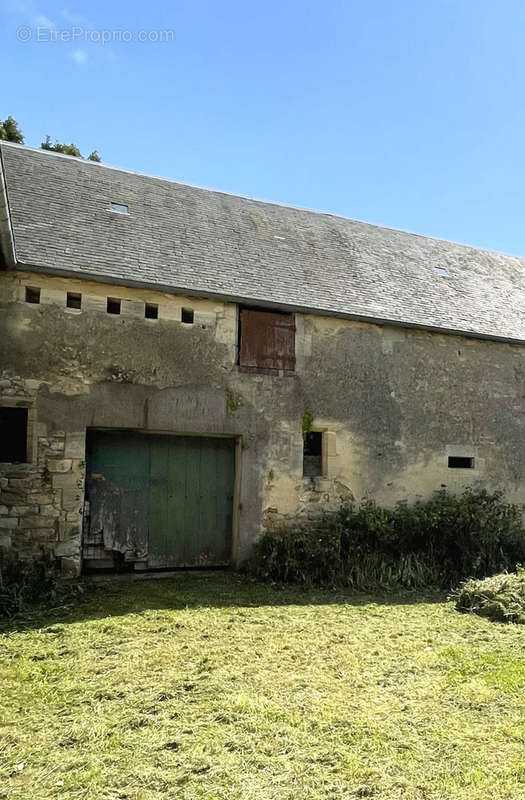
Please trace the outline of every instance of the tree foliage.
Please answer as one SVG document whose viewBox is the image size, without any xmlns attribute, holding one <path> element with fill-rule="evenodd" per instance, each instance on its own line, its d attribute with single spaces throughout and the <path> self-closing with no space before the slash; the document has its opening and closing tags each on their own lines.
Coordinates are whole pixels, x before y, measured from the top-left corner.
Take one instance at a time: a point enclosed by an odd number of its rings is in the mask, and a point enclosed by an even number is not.
<svg viewBox="0 0 525 800">
<path fill-rule="evenodd" d="M 55 140 L 54 145 L 51 141 L 51 138 L 48 134 L 45 139 L 41 144 L 41 149 L 52 151 L 81 158 L 82 156 L 80 151 L 77 146 L 72 143 L 70 144 L 61 143 Z"/>
<path fill-rule="evenodd" d="M 73 143 L 68 144 L 60 142 L 56 140 L 52 143 L 51 138 L 48 134 L 45 139 L 41 144 L 41 149 L 52 151 L 80 158 L 84 158 L 83 157 L 78 147 Z M 91 161 L 100 162 L 101 160 L 97 151 L 93 150 L 86 159 Z"/>
<path fill-rule="evenodd" d="M 5 120 L 0 120 L 0 140 L 24 144 L 24 137 L 19 127 L 18 123 L 12 116 L 8 116 Z M 48 134 L 45 139 L 40 145 L 41 149 L 52 151 L 69 155 L 79 158 L 83 157 L 78 147 L 73 143 L 68 144 L 56 140 L 52 142 L 51 138 Z M 102 161 L 97 150 L 93 150 L 87 157 L 87 160 L 98 162 Z"/>
<path fill-rule="evenodd" d="M 14 142 L 20 144 L 24 144 L 24 138 L 17 122 L 12 116 L 8 116 L 5 120 L 0 120 L 0 140 Z"/>
</svg>

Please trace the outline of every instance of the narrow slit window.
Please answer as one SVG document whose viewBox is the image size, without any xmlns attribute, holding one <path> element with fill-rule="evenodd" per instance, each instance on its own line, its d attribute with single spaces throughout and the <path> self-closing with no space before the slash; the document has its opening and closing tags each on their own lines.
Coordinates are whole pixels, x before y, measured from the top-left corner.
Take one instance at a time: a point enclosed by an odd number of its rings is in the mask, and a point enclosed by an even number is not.
<svg viewBox="0 0 525 800">
<path fill-rule="evenodd" d="M 67 296 L 66 303 L 67 307 L 70 308 L 80 310 L 82 301 L 82 295 L 79 293 L 67 292 Z"/>
<path fill-rule="evenodd" d="M 28 409 L 17 407 L 0 407 L 0 462 L 17 463 L 27 463 Z"/>
<path fill-rule="evenodd" d="M 112 314 L 119 315 L 121 312 L 121 301 L 120 299 L 108 297 L 107 300 L 107 313 Z"/>
<path fill-rule="evenodd" d="M 26 286 L 25 293 L 25 299 L 27 303 L 38 304 L 40 303 L 41 289 L 36 287 L 32 287 Z"/>
<path fill-rule="evenodd" d="M 474 457 L 458 456 L 448 456 L 448 468 L 455 469 L 474 469 Z"/>
<path fill-rule="evenodd" d="M 181 321 L 184 323 L 192 324 L 194 321 L 194 311 L 191 309 L 186 308 L 182 308 L 181 315 Z"/>
<path fill-rule="evenodd" d="M 316 431 L 309 431 L 304 438 L 303 451 L 303 476 L 308 478 L 322 476 L 322 456 L 323 436 L 322 432 Z"/>
<path fill-rule="evenodd" d="M 154 320 L 158 319 L 158 305 L 150 303 L 145 303 L 145 318 Z"/>
</svg>

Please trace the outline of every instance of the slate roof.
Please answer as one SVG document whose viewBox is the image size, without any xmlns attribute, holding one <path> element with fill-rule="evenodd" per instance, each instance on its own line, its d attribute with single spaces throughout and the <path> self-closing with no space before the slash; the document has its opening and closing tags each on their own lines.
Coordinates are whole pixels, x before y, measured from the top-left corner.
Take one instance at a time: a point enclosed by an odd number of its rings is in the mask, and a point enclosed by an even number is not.
<svg viewBox="0 0 525 800">
<path fill-rule="evenodd" d="M 496 253 L 321 213 L 246 198 L 108 167 L 30 148 L 2 143 L 1 152 L 17 261 L 20 267 L 188 293 L 373 321 L 465 333 L 477 336 L 525 341 L 525 259 Z M 110 201 L 129 205 L 129 216 L 111 213 L 107 210 Z M 449 277 L 438 276 L 436 268 L 446 268 Z"/>
</svg>

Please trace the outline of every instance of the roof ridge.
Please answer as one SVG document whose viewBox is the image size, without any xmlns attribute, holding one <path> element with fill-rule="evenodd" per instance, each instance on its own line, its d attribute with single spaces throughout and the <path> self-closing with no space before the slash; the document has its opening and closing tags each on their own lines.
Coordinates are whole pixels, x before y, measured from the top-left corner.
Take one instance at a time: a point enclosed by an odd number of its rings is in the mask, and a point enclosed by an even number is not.
<svg viewBox="0 0 525 800">
<path fill-rule="evenodd" d="M 180 186 L 249 201 L 254 203 L 288 209 L 310 214 L 325 216 L 340 220 L 370 227 L 380 230 L 423 239 L 429 241 L 451 245 L 468 250 L 486 253 L 507 258 L 513 258 L 523 262 L 525 257 L 512 253 L 507 253 L 435 236 L 388 226 L 364 220 L 360 220 L 331 212 L 283 203 L 278 201 L 267 200 L 224 190 L 212 188 L 184 182 L 169 178 L 119 167 L 41 148 L 0 140 L 0 148 L 5 146 L 34 152 L 45 157 L 56 157 L 71 160 L 78 163 L 160 181 Z"/>
</svg>

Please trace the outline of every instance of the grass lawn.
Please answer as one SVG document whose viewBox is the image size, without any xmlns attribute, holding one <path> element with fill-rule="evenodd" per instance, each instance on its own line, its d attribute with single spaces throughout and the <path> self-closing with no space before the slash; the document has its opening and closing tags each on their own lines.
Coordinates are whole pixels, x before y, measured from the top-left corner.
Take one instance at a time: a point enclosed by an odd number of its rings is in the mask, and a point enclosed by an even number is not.
<svg viewBox="0 0 525 800">
<path fill-rule="evenodd" d="M 377 598 L 247 584 L 234 575 L 181 575 L 177 578 L 104 584 L 88 602 L 75 609 L 21 620 L 4 631 L 0 640 L 0 798 L 78 798 L 84 800 L 174 798 L 185 800 L 290 800 L 353 798 L 424 800 L 525 799 L 525 626 L 500 625 L 477 617 L 458 614 L 444 598 Z"/>
</svg>

